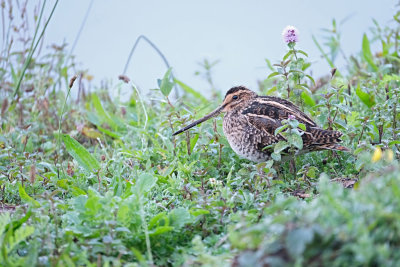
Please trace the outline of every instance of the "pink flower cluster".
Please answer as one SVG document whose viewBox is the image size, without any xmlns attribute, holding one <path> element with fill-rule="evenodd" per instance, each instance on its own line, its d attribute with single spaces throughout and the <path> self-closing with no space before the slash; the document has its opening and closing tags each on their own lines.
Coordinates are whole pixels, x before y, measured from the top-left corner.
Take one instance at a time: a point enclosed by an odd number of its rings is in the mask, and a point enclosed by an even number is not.
<svg viewBox="0 0 400 267">
<path fill-rule="evenodd" d="M 282 33 L 283 40 L 287 43 L 295 43 L 299 41 L 299 31 L 295 27 L 288 25 L 290 26 L 285 27 L 285 28 Z"/>
</svg>

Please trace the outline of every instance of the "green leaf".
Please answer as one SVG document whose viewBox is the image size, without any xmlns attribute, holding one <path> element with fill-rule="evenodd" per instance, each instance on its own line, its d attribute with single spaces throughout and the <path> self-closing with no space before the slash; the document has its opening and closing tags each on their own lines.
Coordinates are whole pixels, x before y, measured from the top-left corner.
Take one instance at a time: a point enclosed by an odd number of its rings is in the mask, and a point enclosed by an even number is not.
<svg viewBox="0 0 400 267">
<path fill-rule="evenodd" d="M 34 199 L 27 194 L 23 186 L 20 183 L 19 188 L 19 195 L 22 201 L 33 205 L 35 208 L 40 207 L 40 206 L 39 202 Z"/>
<path fill-rule="evenodd" d="M 149 231 L 149 235 L 152 236 L 160 235 L 161 234 L 172 231 L 175 228 L 171 226 L 158 226 L 158 227 L 153 230 L 154 231 Z"/>
<path fill-rule="evenodd" d="M 150 191 L 155 185 L 157 181 L 157 178 L 152 175 L 148 173 L 144 173 L 140 174 L 136 182 L 136 189 L 139 194 L 142 195 Z"/>
<path fill-rule="evenodd" d="M 280 161 L 281 159 L 281 155 L 278 153 L 273 152 L 272 154 L 271 152 L 271 158 L 275 161 Z"/>
<path fill-rule="evenodd" d="M 109 115 L 104 109 L 98 96 L 98 95 L 93 93 L 91 98 L 93 106 L 94 107 L 102 125 L 102 123 L 107 123 L 113 130 L 117 130 L 119 128 L 118 125 Z"/>
<path fill-rule="evenodd" d="M 283 131 L 290 126 L 288 124 L 284 124 L 286 125 L 281 126 L 276 129 L 275 130 L 274 134 L 275 136 L 282 132 Z"/>
<path fill-rule="evenodd" d="M 388 146 L 392 146 L 395 145 L 400 144 L 400 140 L 394 140 L 390 142 L 389 141 Z"/>
<path fill-rule="evenodd" d="M 199 134 L 196 134 L 192 139 L 191 137 L 190 144 L 190 151 L 193 151 L 194 147 L 196 144 L 198 140 L 199 136 Z"/>
<path fill-rule="evenodd" d="M 166 212 L 160 212 L 151 219 L 148 224 L 148 229 L 152 229 L 156 226 L 159 225 L 159 222 L 162 221 L 164 226 L 169 224 L 169 220 L 166 214 Z"/>
<path fill-rule="evenodd" d="M 358 85 L 356 91 L 357 96 L 359 97 L 362 102 L 370 108 L 376 104 L 375 100 L 375 96 L 373 94 L 369 94 L 361 90 L 360 85 Z"/>
<path fill-rule="evenodd" d="M 283 60 L 284 61 L 291 55 L 293 54 L 293 50 L 290 50 L 284 55 Z"/>
<path fill-rule="evenodd" d="M 296 134 L 292 134 L 287 137 L 287 142 L 290 144 L 294 145 L 296 148 L 301 149 L 303 148 L 303 142 L 301 136 L 300 136 Z"/>
<path fill-rule="evenodd" d="M 77 141 L 68 135 L 63 133 L 62 138 L 64 143 L 66 147 L 67 151 L 79 164 L 81 166 L 88 172 L 95 172 L 99 170 L 100 168 L 100 164 L 82 145 Z"/>
<path fill-rule="evenodd" d="M 170 93 L 173 87 L 174 83 L 170 81 L 171 71 L 172 73 L 172 68 L 169 68 L 165 74 L 162 80 L 159 80 L 159 83 L 160 89 L 163 95 L 167 97 Z"/>
<path fill-rule="evenodd" d="M 178 84 L 185 92 L 190 94 L 192 95 L 196 98 L 200 100 L 204 103 L 208 103 L 208 101 L 203 95 L 192 88 L 181 81 L 177 79 L 174 79 L 174 82 Z"/>
<path fill-rule="evenodd" d="M 196 217 L 200 215 L 205 215 L 210 213 L 210 211 L 203 209 L 198 209 L 194 210 L 191 210 L 190 213 L 194 216 Z"/>
<path fill-rule="evenodd" d="M 274 153 L 279 153 L 288 147 L 290 145 L 285 141 L 279 141 L 279 142 L 275 144 L 274 149 Z"/>
<path fill-rule="evenodd" d="M 302 91 L 301 96 L 301 97 L 305 103 L 306 104 L 311 107 L 315 106 L 316 104 L 313 98 L 309 95 L 307 91 Z"/>
<path fill-rule="evenodd" d="M 314 85 L 315 85 L 315 81 L 314 81 L 313 77 L 307 74 L 305 76 L 311 80 Z"/>
<path fill-rule="evenodd" d="M 176 208 L 169 213 L 170 225 L 175 227 L 177 229 L 182 228 L 183 226 L 191 221 L 191 217 L 189 211 L 183 208 Z"/>
<path fill-rule="evenodd" d="M 296 50 L 296 52 L 300 53 L 306 56 L 307 58 L 308 56 L 309 55 L 305 52 L 301 50 Z"/>
<path fill-rule="evenodd" d="M 278 72 L 273 72 L 269 75 L 268 75 L 267 79 L 271 78 L 275 76 L 280 75 L 280 73 Z"/>
<path fill-rule="evenodd" d="M 304 131 L 306 131 L 306 127 L 305 124 L 301 123 L 300 124 L 299 122 L 298 127 Z"/>
<path fill-rule="evenodd" d="M 362 43 L 362 48 L 363 56 L 365 60 L 369 65 L 375 72 L 378 71 L 378 67 L 375 64 L 373 60 L 373 56 L 370 49 L 370 43 L 368 39 L 366 34 L 364 32 Z"/>
</svg>

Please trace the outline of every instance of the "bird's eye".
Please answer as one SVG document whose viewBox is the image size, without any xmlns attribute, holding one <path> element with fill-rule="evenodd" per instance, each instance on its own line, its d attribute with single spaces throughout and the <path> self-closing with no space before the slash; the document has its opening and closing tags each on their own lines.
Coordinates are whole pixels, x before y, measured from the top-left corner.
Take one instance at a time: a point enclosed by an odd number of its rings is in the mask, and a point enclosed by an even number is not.
<svg viewBox="0 0 400 267">
<path fill-rule="evenodd" d="M 232 98 L 233 100 L 237 100 L 238 99 L 238 95 L 234 95 Z"/>
</svg>

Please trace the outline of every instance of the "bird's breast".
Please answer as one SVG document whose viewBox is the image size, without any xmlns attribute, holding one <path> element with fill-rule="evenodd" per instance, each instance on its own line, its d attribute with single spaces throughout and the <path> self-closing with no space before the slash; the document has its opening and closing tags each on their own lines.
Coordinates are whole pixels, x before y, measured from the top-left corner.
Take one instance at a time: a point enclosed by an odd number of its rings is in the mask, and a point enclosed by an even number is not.
<svg viewBox="0 0 400 267">
<path fill-rule="evenodd" d="M 229 112 L 225 114 L 223 121 L 223 130 L 226 137 L 232 149 L 240 156 L 250 160 L 258 162 L 263 161 L 267 159 L 267 155 L 263 152 L 258 149 L 258 146 L 261 141 L 262 133 L 257 129 L 250 125 L 245 115 L 238 112 Z"/>
</svg>

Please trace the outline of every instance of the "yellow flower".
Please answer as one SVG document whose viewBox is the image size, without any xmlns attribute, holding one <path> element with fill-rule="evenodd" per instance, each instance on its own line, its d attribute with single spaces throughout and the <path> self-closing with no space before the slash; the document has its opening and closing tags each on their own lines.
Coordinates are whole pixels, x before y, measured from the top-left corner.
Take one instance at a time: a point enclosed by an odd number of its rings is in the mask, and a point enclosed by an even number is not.
<svg viewBox="0 0 400 267">
<path fill-rule="evenodd" d="M 382 151 L 380 147 L 376 147 L 372 157 L 372 162 L 376 162 L 379 161 L 382 157 Z"/>
<path fill-rule="evenodd" d="M 386 154 L 385 157 L 386 155 L 386 159 L 388 162 L 392 162 L 394 157 L 394 154 L 392 150 L 390 149 L 388 149 L 385 154 Z"/>
</svg>

